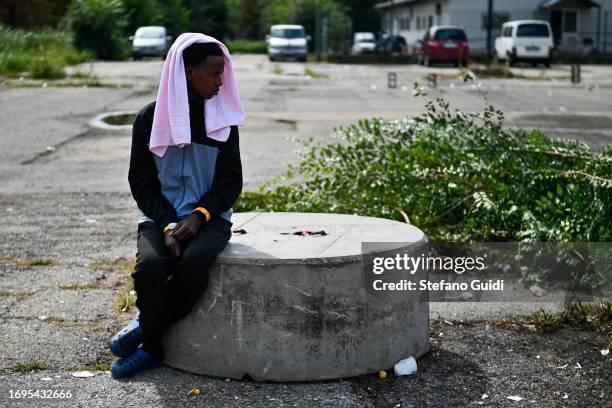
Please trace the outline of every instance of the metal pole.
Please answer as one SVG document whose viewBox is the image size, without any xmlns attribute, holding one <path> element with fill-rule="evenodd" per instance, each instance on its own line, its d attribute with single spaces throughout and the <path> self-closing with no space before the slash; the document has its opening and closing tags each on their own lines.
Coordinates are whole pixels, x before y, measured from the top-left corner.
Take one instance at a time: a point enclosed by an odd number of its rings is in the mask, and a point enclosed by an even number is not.
<svg viewBox="0 0 612 408">
<path fill-rule="evenodd" d="M 320 0 L 315 0 L 315 52 L 317 61 L 321 61 L 321 30 L 320 17 L 321 19 L 320 10 Z"/>
<path fill-rule="evenodd" d="M 600 52 L 602 47 L 601 46 L 601 24 L 602 10 L 602 6 L 600 5 L 598 6 L 597 19 L 597 48 L 598 52 Z"/>
<path fill-rule="evenodd" d="M 487 48 L 487 64 L 490 64 L 492 60 L 492 38 L 493 16 L 493 0 L 488 0 L 488 7 L 487 30 L 487 40 L 486 44 Z"/>
<path fill-rule="evenodd" d="M 394 32 L 394 5 L 393 0 L 391 0 L 390 3 L 390 35 L 393 36 Z"/>
<path fill-rule="evenodd" d="M 603 38 L 603 53 L 606 54 L 607 52 L 607 38 L 608 32 L 607 34 L 608 24 L 608 13 L 607 9 L 604 13 L 604 19 Z"/>
</svg>

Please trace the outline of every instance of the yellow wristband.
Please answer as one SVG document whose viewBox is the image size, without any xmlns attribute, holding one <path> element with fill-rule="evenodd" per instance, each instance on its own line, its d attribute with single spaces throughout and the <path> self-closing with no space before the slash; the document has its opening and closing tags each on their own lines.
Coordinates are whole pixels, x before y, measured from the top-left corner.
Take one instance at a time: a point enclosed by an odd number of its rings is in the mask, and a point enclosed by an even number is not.
<svg viewBox="0 0 612 408">
<path fill-rule="evenodd" d="M 191 213 L 200 212 L 204 215 L 207 223 L 210 220 L 211 216 L 209 212 L 205 208 L 201 207 L 197 207 Z"/>
</svg>

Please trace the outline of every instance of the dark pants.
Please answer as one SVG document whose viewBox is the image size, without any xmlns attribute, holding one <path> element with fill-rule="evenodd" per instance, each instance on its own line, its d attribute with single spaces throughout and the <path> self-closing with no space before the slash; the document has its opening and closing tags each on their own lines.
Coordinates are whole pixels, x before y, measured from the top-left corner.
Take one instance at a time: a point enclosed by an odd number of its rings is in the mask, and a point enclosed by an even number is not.
<svg viewBox="0 0 612 408">
<path fill-rule="evenodd" d="M 153 356 L 162 357 L 163 353 L 161 342 L 165 332 L 173 323 L 186 316 L 191 310 L 207 286 L 209 268 L 217 256 L 224 248 L 231 236 L 232 223 L 222 218 L 215 218 L 202 226 L 195 237 L 183 244 L 181 257 L 173 258 L 166 247 L 163 233 L 158 226 L 150 222 L 141 223 L 138 227 L 137 256 L 135 270 L 132 275 L 137 296 L 136 304 L 140 312 L 140 325 L 143 332 L 143 348 Z"/>
</svg>

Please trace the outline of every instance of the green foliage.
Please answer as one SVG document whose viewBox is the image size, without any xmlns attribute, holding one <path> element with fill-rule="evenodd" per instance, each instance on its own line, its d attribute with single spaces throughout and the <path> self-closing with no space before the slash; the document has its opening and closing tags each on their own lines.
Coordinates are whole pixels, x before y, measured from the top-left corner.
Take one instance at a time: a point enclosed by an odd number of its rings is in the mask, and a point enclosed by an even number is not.
<svg viewBox="0 0 612 408">
<path fill-rule="evenodd" d="M 64 67 L 82 62 L 91 56 L 87 53 L 77 52 L 72 46 L 72 37 L 68 32 L 47 30 L 35 31 L 12 30 L 0 24 L 0 74 L 7 75 L 29 75 L 36 78 L 61 78 L 65 76 Z"/>
<path fill-rule="evenodd" d="M 229 15 L 228 6 L 226 0 L 209 0 L 205 1 L 189 0 L 185 3 L 191 14 L 191 31 L 203 33 L 214 37 L 221 40 L 224 38 L 229 31 Z"/>
<path fill-rule="evenodd" d="M 239 40 L 231 40 L 224 42 L 232 54 L 233 53 L 237 52 L 244 53 L 248 53 L 265 54 L 267 51 L 267 45 L 265 41 L 261 41 L 243 40 L 237 39 Z"/>
<path fill-rule="evenodd" d="M 124 58 L 128 53 L 128 42 L 123 33 L 127 24 L 126 11 L 121 0 L 74 0 L 69 9 L 67 16 L 68 25 L 74 34 L 74 45 L 81 50 L 89 50 L 94 53 L 97 58 L 115 60 Z"/>
<path fill-rule="evenodd" d="M 563 312 L 557 315 L 543 310 L 539 310 L 533 314 L 530 320 L 536 327 L 546 330 L 550 330 L 560 328 L 566 326 L 580 326 L 609 336 L 612 341 L 612 302 L 602 300 L 602 301 L 594 303 L 566 302 Z"/>
<path fill-rule="evenodd" d="M 612 148 L 596 154 L 581 142 L 551 140 L 537 130 L 504 130 L 502 113 L 489 106 L 483 113 L 471 114 L 451 110 L 446 101 L 427 102 L 427 112 L 418 117 L 399 121 L 363 120 L 356 125 L 336 129 L 332 136 L 340 141 L 321 146 L 310 142 L 303 151 L 299 166 L 290 168 L 287 179 L 298 177 L 303 181 L 275 187 L 270 192 L 284 201 L 286 211 L 327 212 L 351 213 L 402 220 L 401 210 L 408 214 L 411 221 L 425 231 L 433 241 L 494 241 L 517 240 L 548 241 L 610 241 L 612 237 Z"/>
<path fill-rule="evenodd" d="M 159 0 L 122 0 L 127 18 L 127 22 L 124 28 L 124 35 L 127 36 L 133 35 L 138 28 L 142 26 L 150 26 L 163 25 L 165 16 L 164 14 L 164 10 Z"/>
<path fill-rule="evenodd" d="M 162 24 L 166 27 L 169 33 L 175 38 L 183 32 L 191 31 L 200 32 L 204 32 L 205 28 L 201 27 L 196 27 L 196 30 L 191 24 L 191 13 L 187 5 L 187 1 L 179 0 L 158 0 L 161 6 L 161 12 L 163 16 Z"/>
<path fill-rule="evenodd" d="M 270 198 L 268 203 L 257 202 L 255 208 L 273 211 L 328 212 L 364 215 L 404 221 L 403 213 L 434 242 L 474 242 L 519 241 L 525 244 L 541 242 L 608 242 L 612 239 L 612 149 L 608 148 L 599 153 L 591 151 L 585 143 L 569 140 L 551 140 L 538 130 L 506 130 L 503 125 L 503 114 L 491 107 L 480 113 L 467 113 L 451 109 L 445 100 L 427 101 L 425 113 L 412 119 L 389 121 L 378 119 L 361 120 L 358 124 L 334 130 L 330 144 L 307 142 L 298 165 L 290 167 L 286 175 L 261 187 Z M 604 269 L 593 265 L 581 270 L 591 271 L 582 276 L 568 275 L 566 280 L 580 287 L 596 288 L 611 280 L 599 272 Z M 561 248 L 553 255 L 570 268 L 575 259 L 575 247 Z M 549 272 L 543 269 L 524 277 L 524 283 L 541 283 Z M 585 248 L 590 263 L 609 258 Z M 525 252 L 521 254 L 544 259 L 551 255 Z M 423 95 L 422 90 L 415 86 L 415 95 Z M 246 199 L 242 204 L 248 210 Z"/>
</svg>

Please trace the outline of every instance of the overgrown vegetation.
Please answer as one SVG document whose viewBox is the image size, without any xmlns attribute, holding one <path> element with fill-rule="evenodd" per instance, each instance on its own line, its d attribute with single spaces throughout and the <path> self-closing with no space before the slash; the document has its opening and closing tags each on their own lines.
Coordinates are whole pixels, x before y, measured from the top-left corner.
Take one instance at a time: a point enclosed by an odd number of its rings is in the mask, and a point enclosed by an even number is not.
<svg viewBox="0 0 612 408">
<path fill-rule="evenodd" d="M 307 142 L 297 166 L 291 166 L 286 175 L 262 186 L 262 194 L 245 195 L 237 207 L 240 211 L 251 210 L 346 213 L 386 218 L 401 221 L 409 220 L 424 231 L 432 241 L 457 242 L 519 241 L 524 242 L 610 242 L 612 236 L 612 147 L 594 153 L 585 143 L 569 140 L 551 140 L 538 130 L 508 130 L 504 128 L 503 113 L 490 106 L 480 113 L 468 113 L 451 109 L 448 102 L 438 99 L 427 102 L 425 114 L 409 119 L 390 121 L 374 118 L 334 130 L 331 143 L 324 144 Z M 415 86 L 416 95 L 423 93 Z M 536 283 L 539 277 L 529 276 Z"/>
<path fill-rule="evenodd" d="M 547 330 L 551 330 L 567 326 L 579 326 L 599 332 L 603 336 L 600 340 L 600 347 L 612 347 L 612 302 L 606 301 L 593 304 L 589 303 L 570 302 L 566 303 L 563 312 L 556 314 L 543 310 L 539 310 L 530 318 L 530 322 L 540 329 Z"/>
<path fill-rule="evenodd" d="M 68 11 L 67 18 L 67 23 L 74 36 L 74 45 L 81 50 L 88 50 L 101 59 L 124 59 L 127 55 L 128 45 L 127 38 L 122 34 L 127 22 L 125 15 L 126 10 L 121 0 L 74 0 Z"/>
<path fill-rule="evenodd" d="M 15 76 L 25 75 L 35 78 L 48 78 L 53 79 L 65 77 L 64 67 L 82 62 L 91 57 L 89 52 L 78 52 L 72 45 L 72 37 L 68 32 L 47 30 L 33 31 L 12 30 L 0 24 L 0 75 Z"/>
</svg>

